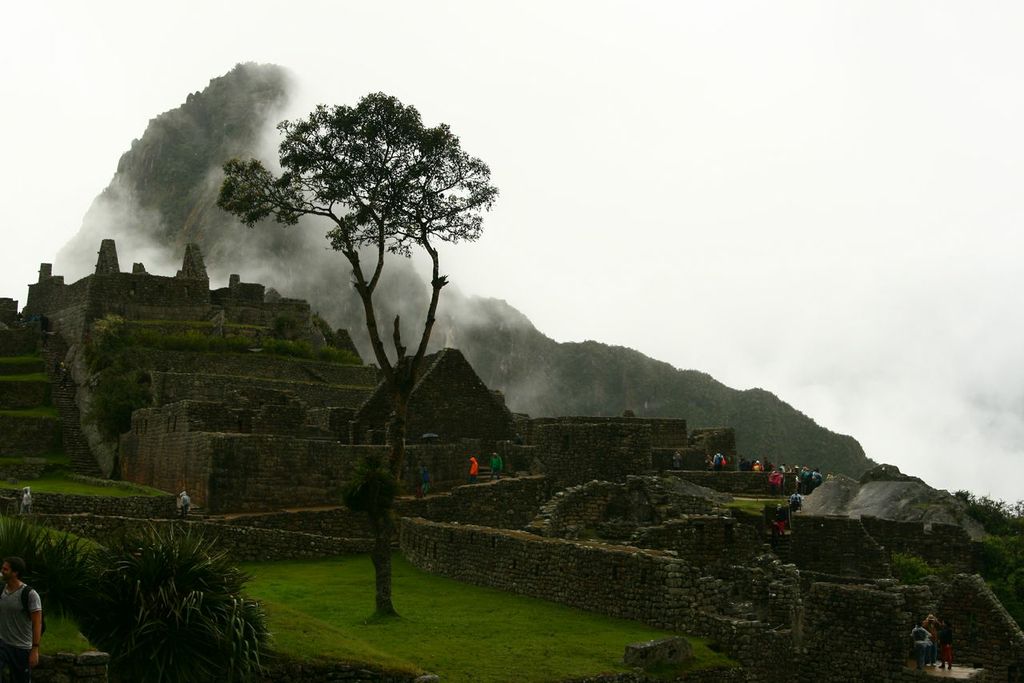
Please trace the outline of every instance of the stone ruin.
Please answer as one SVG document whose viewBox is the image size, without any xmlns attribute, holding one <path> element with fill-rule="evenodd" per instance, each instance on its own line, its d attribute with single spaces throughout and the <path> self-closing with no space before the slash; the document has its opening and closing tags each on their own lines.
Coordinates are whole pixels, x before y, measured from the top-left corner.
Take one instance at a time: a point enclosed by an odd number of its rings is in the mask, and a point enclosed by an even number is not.
<svg viewBox="0 0 1024 683">
<path fill-rule="evenodd" d="M 413 490 L 421 463 L 430 469 L 438 493 L 423 498 L 403 497 L 396 501 L 397 545 L 412 564 L 437 574 L 707 638 L 742 666 L 731 681 L 918 681 L 906 665 L 911 619 L 927 612 L 941 612 L 958 625 L 957 659 L 981 669 L 974 680 L 1016 681 L 1024 665 L 1024 635 L 978 576 L 978 546 L 960 527 L 904 523 L 865 517 L 796 516 L 791 532 L 772 547 L 765 530 L 774 505 L 755 515 L 728 507 L 733 495 L 767 496 L 766 475 L 758 472 L 707 472 L 705 458 L 721 450 L 736 464 L 735 434 L 728 428 L 691 429 L 683 419 L 590 416 L 533 418 L 508 412 L 501 395 L 486 388 L 459 350 L 446 348 L 431 356 L 416 385 L 410 408 L 407 490 Z M 72 386 L 55 394 L 66 447 L 84 452 L 75 467 L 175 492 L 186 487 L 206 517 L 190 522 L 212 534 L 238 559 L 326 556 L 369 549 L 367 520 L 338 506 L 338 492 L 360 458 L 386 450 L 388 407 L 376 368 L 252 354 L 211 354 L 131 349 L 131 363 L 148 375 L 153 405 L 135 411 L 130 428 L 113 448 L 89 439 L 81 419 L 91 381 L 79 354 L 94 322 L 108 315 L 184 329 L 198 320 L 210 334 L 269 334 L 275 323 L 298 339 L 314 338 L 309 305 L 231 276 L 227 287 L 211 290 L 199 248 L 191 244 L 175 277 L 150 275 L 141 264 L 121 273 L 113 241 L 103 241 L 94 274 L 68 285 L 44 263 L 21 315 L 47 324 L 47 369 L 63 359 L 72 370 Z M 123 501 L 110 505 L 41 494 L 36 503 L 44 523 L 104 541 L 141 522 L 173 524 L 173 499 Z M 891 555 L 908 552 L 961 573 L 919 586 L 903 586 L 892 578 Z M 510 477 L 464 486 L 468 455 L 477 455 L 485 466 L 490 452 L 500 453 Z M 20 330 L 0 330 L 0 353 L 30 341 Z M 0 324 L 15 325 L 18 303 L 0 299 Z M 666 645 L 636 649 L 637 662 L 664 648 L 668 659 L 687 656 Z M 791 474 L 785 480 L 786 494 L 796 485 Z M 672 469 L 677 451 L 684 467 Z"/>
</svg>

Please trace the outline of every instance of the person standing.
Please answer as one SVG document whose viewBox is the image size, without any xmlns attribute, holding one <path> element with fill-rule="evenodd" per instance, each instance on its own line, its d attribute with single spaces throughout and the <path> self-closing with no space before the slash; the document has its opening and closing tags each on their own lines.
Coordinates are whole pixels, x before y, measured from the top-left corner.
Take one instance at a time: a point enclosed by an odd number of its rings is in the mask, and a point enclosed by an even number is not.
<svg viewBox="0 0 1024 683">
<path fill-rule="evenodd" d="M 911 637 L 913 641 L 916 661 L 916 667 L 919 671 L 924 668 L 931 645 L 932 644 L 927 630 L 919 622 L 914 628 L 911 633 Z"/>
<path fill-rule="evenodd" d="M 497 452 L 493 452 L 490 460 L 491 476 L 492 480 L 501 478 L 503 466 L 503 461 L 501 457 Z"/>
<path fill-rule="evenodd" d="M 953 653 L 952 649 L 953 643 L 953 632 L 952 625 L 949 621 L 940 618 L 938 635 L 939 637 L 939 657 L 941 662 L 940 669 L 953 669 Z"/>
<path fill-rule="evenodd" d="M 419 489 L 421 498 L 429 493 L 430 485 L 430 476 L 428 468 L 425 464 L 421 464 L 420 471 L 420 485 Z"/>
<path fill-rule="evenodd" d="M 22 494 L 20 504 L 20 514 L 32 514 L 32 498 L 30 488 L 26 486 L 22 490 Z"/>
<path fill-rule="evenodd" d="M 479 464 L 475 456 L 470 456 L 469 460 L 470 464 L 469 473 L 469 483 L 476 483 L 479 471 Z"/>
<path fill-rule="evenodd" d="M 190 505 L 190 498 L 185 489 L 178 496 L 178 504 L 181 519 L 185 519 L 189 513 Z"/>
<path fill-rule="evenodd" d="M 4 586 L 0 600 L 0 681 L 7 680 L 3 678 L 3 667 L 9 667 L 12 683 L 30 683 L 32 669 L 38 664 L 42 631 L 42 614 L 41 601 L 37 592 L 22 582 L 21 577 L 25 571 L 25 562 L 19 557 L 4 558 L 0 571 Z M 29 592 L 23 596 L 24 591 Z"/>
</svg>

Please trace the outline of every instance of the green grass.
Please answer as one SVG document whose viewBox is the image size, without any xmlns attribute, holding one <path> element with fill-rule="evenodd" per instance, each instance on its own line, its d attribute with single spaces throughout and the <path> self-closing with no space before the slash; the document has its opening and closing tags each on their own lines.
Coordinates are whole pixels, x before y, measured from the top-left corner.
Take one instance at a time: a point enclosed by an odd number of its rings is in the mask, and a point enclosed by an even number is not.
<svg viewBox="0 0 1024 683">
<path fill-rule="evenodd" d="M 25 463 L 27 458 L 34 461 L 41 460 L 45 460 L 47 465 L 62 466 L 70 466 L 70 457 L 61 452 L 55 452 L 46 454 L 30 456 L 4 456 L 0 457 L 0 465 L 15 465 Z"/>
<path fill-rule="evenodd" d="M 24 480 L 16 484 L 0 481 L 0 489 L 19 489 L 26 485 L 31 486 L 33 493 L 53 493 L 95 496 L 119 497 L 168 495 L 167 493 L 147 487 L 117 481 L 114 485 L 107 486 L 71 479 L 67 473 L 59 472 L 49 473 L 39 479 Z"/>
<path fill-rule="evenodd" d="M 38 353 L 27 353 L 24 355 L 0 355 L 0 366 L 18 366 L 28 364 L 31 362 L 42 362 L 42 360 Z"/>
<path fill-rule="evenodd" d="M 777 497 L 753 498 L 737 498 L 725 504 L 726 507 L 740 510 L 751 514 L 762 515 L 765 505 L 787 505 L 786 498 L 782 496 Z"/>
<path fill-rule="evenodd" d="M 58 413 L 56 407 L 48 406 L 41 406 L 33 408 L 18 410 L 0 410 L 0 415 L 16 417 L 40 418 L 45 419 L 58 419 Z"/>
<path fill-rule="evenodd" d="M 9 382 L 47 382 L 49 381 L 45 374 L 41 372 L 36 373 L 7 375 L 0 375 L 0 381 Z"/>
<path fill-rule="evenodd" d="M 625 644 L 672 635 L 635 622 L 602 616 L 543 601 L 459 582 L 420 571 L 396 554 L 393 560 L 394 597 L 401 618 L 373 618 L 373 567 L 367 555 L 311 561 L 291 561 L 244 564 L 242 568 L 254 576 L 246 591 L 265 604 L 276 650 L 304 660 L 327 659 L 367 662 L 394 669 L 437 673 L 443 680 L 493 682 L 516 680 L 524 683 L 559 680 L 572 676 L 629 670 L 620 663 Z M 711 651 L 701 640 L 691 639 L 698 659 L 686 668 L 728 667 L 735 664 L 725 656 Z M 665 674 L 675 675 L 684 669 L 676 669 Z"/>
<path fill-rule="evenodd" d="M 94 649 L 85 637 L 79 632 L 78 626 L 72 618 L 46 615 L 46 632 L 41 639 L 41 652 L 48 654 L 55 654 L 59 652 L 78 654 Z M 43 604 L 44 614 L 47 606 Z"/>
</svg>

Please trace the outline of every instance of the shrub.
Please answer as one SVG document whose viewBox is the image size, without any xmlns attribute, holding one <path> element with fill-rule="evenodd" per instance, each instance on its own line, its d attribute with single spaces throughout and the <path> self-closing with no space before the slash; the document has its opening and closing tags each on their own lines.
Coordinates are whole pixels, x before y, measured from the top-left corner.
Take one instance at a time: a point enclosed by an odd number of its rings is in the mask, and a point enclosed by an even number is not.
<svg viewBox="0 0 1024 683">
<path fill-rule="evenodd" d="M 150 528 L 108 549 L 99 549 L 94 555 L 95 592 L 89 609 L 79 618 L 84 632 L 93 644 L 111 654 L 111 669 L 123 679 L 145 683 L 182 683 L 190 681 L 245 681 L 260 671 L 260 661 L 268 635 L 261 605 L 244 597 L 241 591 L 249 577 L 230 563 L 225 553 L 216 549 L 215 542 L 190 531 L 180 531 L 171 526 L 165 532 Z"/>
<path fill-rule="evenodd" d="M 893 553 L 891 557 L 891 563 L 893 574 L 901 583 L 908 584 L 917 584 L 922 583 L 925 578 L 936 573 L 936 570 L 920 557 L 911 554 Z"/>
<path fill-rule="evenodd" d="M 148 374 L 138 371 L 125 368 L 122 363 L 116 361 L 114 365 L 102 371 L 97 378 L 87 419 L 95 424 L 104 438 L 108 440 L 115 440 L 121 434 L 130 430 L 132 413 L 136 410 L 150 405 L 152 401 Z"/>
<path fill-rule="evenodd" d="M 20 518 L 0 517 L 0 557 L 19 556 L 26 561 L 26 573 L 22 578 L 40 594 L 46 612 L 64 615 L 75 615 L 81 613 L 94 587 L 89 561 L 92 545 L 69 534 L 63 534 L 31 524 Z"/>
</svg>

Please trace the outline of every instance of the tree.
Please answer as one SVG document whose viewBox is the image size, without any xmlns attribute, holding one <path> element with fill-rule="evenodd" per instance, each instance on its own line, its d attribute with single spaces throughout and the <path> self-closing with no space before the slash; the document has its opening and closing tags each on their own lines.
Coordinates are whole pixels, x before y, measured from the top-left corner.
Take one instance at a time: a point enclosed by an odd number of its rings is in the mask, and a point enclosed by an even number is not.
<svg viewBox="0 0 1024 683">
<path fill-rule="evenodd" d="M 376 578 L 376 609 L 380 614 L 395 614 L 391 598 L 390 540 L 393 524 L 389 511 L 396 486 L 382 483 L 382 475 L 398 481 L 404 464 L 407 406 L 431 336 L 440 293 L 449 280 L 440 273 L 437 243 L 478 239 L 482 226 L 482 212 L 490 209 L 499 191 L 491 185 L 488 165 L 462 151 L 458 137 L 445 124 L 425 128 L 417 109 L 381 92 L 364 96 L 355 107 L 319 105 L 306 119 L 282 122 L 277 128 L 284 136 L 279 148 L 281 175 L 275 175 L 256 159 L 228 161 L 217 205 L 239 217 L 249 228 L 269 217 L 284 225 L 294 225 L 306 215 L 325 219 L 329 244 L 344 255 L 352 269 L 353 285 L 363 305 L 369 339 L 393 407 L 388 430 L 389 455 L 386 462 L 360 468 L 366 480 L 355 479 L 354 486 L 365 484 L 375 495 L 351 491 L 345 499 L 367 511 L 376 538 L 372 555 Z M 379 331 L 374 296 L 388 254 L 410 257 L 414 249 L 421 249 L 432 259 L 431 294 L 420 339 L 411 355 L 402 341 L 399 316 L 394 318 L 392 336 L 394 358 L 389 358 Z M 364 270 L 359 251 L 372 250 L 372 269 Z"/>
</svg>

